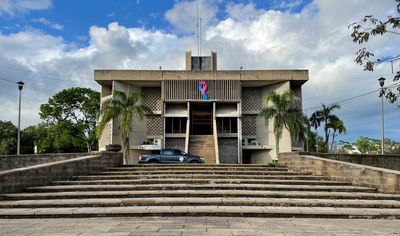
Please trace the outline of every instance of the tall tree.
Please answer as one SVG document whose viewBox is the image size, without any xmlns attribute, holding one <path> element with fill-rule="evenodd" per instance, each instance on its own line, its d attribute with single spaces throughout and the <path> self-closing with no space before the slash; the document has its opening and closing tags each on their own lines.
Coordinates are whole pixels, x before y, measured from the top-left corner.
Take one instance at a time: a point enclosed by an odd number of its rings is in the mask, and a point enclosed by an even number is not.
<svg viewBox="0 0 400 236">
<path fill-rule="evenodd" d="M 317 129 L 320 127 L 321 123 L 321 119 L 318 114 L 319 113 L 314 112 L 310 117 L 308 120 L 309 124 L 315 129 L 315 149 L 318 154 L 318 134 Z"/>
<path fill-rule="evenodd" d="M 326 104 L 321 104 L 322 108 L 319 110 L 314 112 L 313 114 L 316 118 L 319 121 L 324 123 L 324 135 L 325 133 L 324 140 L 324 146 L 327 152 L 328 150 L 329 152 L 329 141 L 330 131 L 328 125 L 330 121 L 334 119 L 339 119 L 333 114 L 332 114 L 334 110 L 339 109 L 340 109 L 340 105 L 338 104 L 333 104 L 329 106 L 324 105 Z"/>
<path fill-rule="evenodd" d="M 273 127 L 276 143 L 276 154 L 278 157 L 279 151 L 279 141 L 282 137 L 283 129 L 286 128 L 290 133 L 293 140 L 297 140 L 301 139 L 304 128 L 304 117 L 302 112 L 300 108 L 294 104 L 294 93 L 290 90 L 280 94 L 279 94 L 274 91 L 267 95 L 265 99 L 267 104 L 269 104 L 269 106 L 261 110 L 259 114 L 264 117 L 266 121 L 273 119 Z"/>
<path fill-rule="evenodd" d="M 1 121 L 0 119 L 0 155 L 7 155 L 16 154 L 17 148 L 17 134 L 18 130 L 16 126 L 10 121 Z"/>
<path fill-rule="evenodd" d="M 330 149 L 331 151 L 333 148 L 333 146 L 336 135 L 337 137 L 337 133 L 339 134 L 346 133 L 347 131 L 346 127 L 344 126 L 344 122 L 337 117 L 335 115 L 329 122 L 327 125 L 328 128 L 332 129 L 332 139 Z"/>
<path fill-rule="evenodd" d="M 100 94 L 92 89 L 75 87 L 73 88 L 65 89 L 59 92 L 49 99 L 47 104 L 41 104 L 39 116 L 44 119 L 48 127 L 53 126 L 57 127 L 61 128 L 65 126 L 75 132 L 68 134 L 77 139 L 79 139 L 85 143 L 88 153 L 96 146 L 97 140 L 95 133 L 95 130 L 99 114 L 100 104 Z M 58 134 L 66 134 L 61 130 L 59 130 Z M 56 129 L 53 127 L 53 132 Z"/>
<path fill-rule="evenodd" d="M 397 12 L 397 16 L 388 16 L 387 19 L 383 20 L 378 19 L 371 15 L 367 15 L 360 21 L 352 23 L 347 27 L 351 29 L 351 36 L 354 43 L 365 45 L 373 37 L 377 36 L 390 35 L 390 37 L 400 39 L 400 0 L 395 0 L 394 8 Z M 359 64 L 364 66 L 364 70 L 369 71 L 373 71 L 375 65 L 384 62 L 391 62 L 400 60 L 400 55 L 382 55 L 378 58 L 374 58 L 375 54 L 365 47 L 360 49 L 356 53 L 356 57 L 354 61 Z M 397 82 L 396 89 L 385 89 L 379 96 L 385 96 L 392 103 L 398 102 L 396 103 L 400 109 L 400 103 L 397 101 L 400 95 L 400 85 Z M 396 82 L 400 80 L 400 71 L 397 71 L 393 77 L 393 81 Z"/>
<path fill-rule="evenodd" d="M 353 143 L 361 153 L 372 154 L 376 154 L 380 153 L 381 148 L 379 140 L 361 136 Z"/>
<path fill-rule="evenodd" d="M 339 140 L 338 145 L 339 147 L 339 151 L 343 153 L 349 153 L 353 151 L 354 151 L 354 147 L 353 146 L 350 142 L 341 140 Z"/>
<path fill-rule="evenodd" d="M 134 117 L 138 117 L 141 121 L 145 115 L 152 114 L 151 109 L 146 106 L 138 104 L 141 97 L 141 93 L 132 92 L 128 94 L 118 91 L 114 91 L 112 97 L 106 100 L 102 103 L 101 114 L 100 122 L 97 131 L 97 136 L 99 139 L 107 123 L 113 119 L 118 119 L 121 132 L 122 143 L 124 158 L 124 163 L 128 163 L 129 153 L 129 134 L 132 130 L 132 125 Z"/>
</svg>

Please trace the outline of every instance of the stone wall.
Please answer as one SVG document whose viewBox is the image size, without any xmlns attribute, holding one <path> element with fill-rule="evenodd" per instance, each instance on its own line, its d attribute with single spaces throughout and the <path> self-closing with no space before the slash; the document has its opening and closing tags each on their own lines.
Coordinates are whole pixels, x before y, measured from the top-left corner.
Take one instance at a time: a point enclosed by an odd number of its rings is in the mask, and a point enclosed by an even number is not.
<svg viewBox="0 0 400 236">
<path fill-rule="evenodd" d="M 0 156 L 0 171 L 10 169 L 30 166 L 35 165 L 52 162 L 65 160 L 78 157 L 87 156 L 91 154 L 89 153 L 57 153 L 55 154 L 42 154 L 36 155 L 32 154 L 14 155 L 6 155 Z"/>
<path fill-rule="evenodd" d="M 359 164 L 384 168 L 396 170 L 400 170 L 400 155 L 379 155 L 357 154 L 339 154 L 317 153 L 307 153 L 303 152 L 299 154 L 306 155 L 311 155 L 334 160 L 342 161 Z"/>
<path fill-rule="evenodd" d="M 103 170 L 108 167 L 122 165 L 123 161 L 122 157 L 122 153 L 101 152 L 95 155 L 74 158 L 66 160 L 43 164 L 9 170 L 0 171 L 0 193 L 18 192 L 24 190 L 25 187 L 45 185 L 49 185 L 51 181 L 64 180 L 76 175 L 82 175 L 91 173 L 91 172 Z"/>
<path fill-rule="evenodd" d="M 381 192 L 393 193 L 394 192 L 400 193 L 400 171 L 374 167 L 352 163 L 327 159 L 319 157 L 307 155 L 301 155 L 297 152 L 293 152 L 289 153 L 279 153 L 279 162 L 280 162 L 286 165 L 291 169 L 299 171 L 304 171 L 311 172 L 315 175 L 322 175 L 327 176 L 334 180 L 345 181 L 351 182 L 353 184 L 357 185 L 377 188 Z"/>
</svg>

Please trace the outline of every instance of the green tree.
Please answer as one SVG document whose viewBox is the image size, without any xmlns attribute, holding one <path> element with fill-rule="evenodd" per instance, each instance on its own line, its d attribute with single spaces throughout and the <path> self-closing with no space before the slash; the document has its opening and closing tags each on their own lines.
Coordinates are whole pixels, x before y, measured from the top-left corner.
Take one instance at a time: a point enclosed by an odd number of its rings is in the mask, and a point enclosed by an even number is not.
<svg viewBox="0 0 400 236">
<path fill-rule="evenodd" d="M 275 135 L 276 143 L 276 154 L 278 157 L 279 151 L 279 141 L 282 137 L 283 129 L 286 128 L 290 133 L 293 140 L 300 140 L 304 131 L 304 117 L 302 112 L 299 107 L 295 105 L 294 100 L 294 96 L 293 92 L 289 90 L 284 92 L 283 94 L 279 94 L 274 91 L 267 95 L 265 99 L 267 104 L 269 104 L 269 106 L 261 110 L 259 114 L 267 121 L 271 119 L 273 120 L 273 130 Z"/>
<path fill-rule="evenodd" d="M 325 151 L 329 151 L 329 142 L 330 130 L 328 124 L 329 124 L 331 120 L 338 119 L 338 117 L 333 114 L 332 114 L 334 110 L 339 109 L 340 109 L 340 105 L 338 104 L 333 104 L 329 106 L 324 105 L 326 104 L 321 104 L 322 108 L 319 110 L 314 112 L 312 116 L 317 120 L 324 123 L 324 145 Z"/>
<path fill-rule="evenodd" d="M 390 37 L 395 36 L 397 37 L 400 36 L 400 16 L 388 16 L 387 19 L 383 20 L 378 19 L 371 15 L 367 15 L 361 20 L 357 22 L 354 22 L 347 27 L 352 30 L 351 35 L 353 42 L 362 45 L 366 45 L 371 38 L 376 36 L 383 37 L 383 35 L 390 35 Z M 364 70 L 369 71 L 373 71 L 375 64 L 381 63 L 387 61 L 392 61 L 400 59 L 400 55 L 396 56 L 386 59 L 382 57 L 379 59 L 374 58 L 375 54 L 365 47 L 360 49 L 356 53 L 356 57 L 354 61 L 359 64 L 364 66 Z M 379 96 L 385 96 L 392 103 L 396 102 L 400 95 L 400 87 L 397 83 L 397 89 L 385 89 Z M 400 13 L 400 0 L 395 0 L 394 7 L 398 14 Z M 393 77 L 393 81 L 396 82 L 400 80 L 400 71 L 397 71 Z M 397 103 L 397 104 L 400 109 L 400 103 Z"/>
<path fill-rule="evenodd" d="M 34 152 L 35 143 L 37 138 L 36 131 L 36 126 L 30 126 L 21 131 L 21 151 L 20 149 L 21 154 L 33 154 Z"/>
<path fill-rule="evenodd" d="M 354 147 L 353 146 L 350 142 L 341 140 L 340 139 L 338 143 L 339 149 L 338 147 L 339 152 L 346 153 L 350 153 L 348 152 L 354 151 Z"/>
<path fill-rule="evenodd" d="M 49 99 L 47 104 L 41 104 L 39 116 L 40 115 L 41 119 L 45 120 L 47 127 L 50 128 L 51 133 L 57 133 L 59 138 L 58 142 L 66 141 L 70 144 L 74 143 L 80 145 L 76 146 L 71 146 L 72 149 L 61 148 L 61 144 L 55 145 L 56 150 L 72 151 L 79 150 L 82 145 L 77 141 L 84 142 L 87 150 L 89 153 L 97 144 L 97 140 L 95 132 L 100 106 L 100 94 L 92 89 L 76 87 L 62 90 Z M 71 141 L 67 139 L 71 137 L 75 138 Z M 70 130 L 61 130 L 67 127 Z M 60 130 L 56 130 L 58 127 Z"/>
<path fill-rule="evenodd" d="M 141 98 L 141 94 L 139 93 L 133 92 L 126 94 L 120 91 L 114 91 L 112 97 L 106 100 L 102 103 L 101 116 L 99 125 L 97 131 L 97 136 L 99 139 L 107 123 L 114 119 L 118 119 L 121 132 L 122 145 L 123 149 L 124 159 L 124 163 L 127 163 L 129 156 L 129 134 L 132 130 L 132 125 L 134 117 L 138 117 L 141 121 L 145 115 L 153 114 L 152 113 L 151 109 L 146 106 L 137 104 Z"/>
<path fill-rule="evenodd" d="M 340 134 L 345 134 L 347 131 L 346 127 L 344 125 L 343 121 L 338 118 L 339 117 L 334 116 L 329 122 L 327 125 L 328 128 L 332 129 L 332 139 L 330 149 L 331 151 L 333 148 L 333 146 L 336 135 L 337 137 L 337 133 Z"/>
<path fill-rule="evenodd" d="M 367 137 L 361 136 L 353 143 L 356 147 L 361 153 L 370 154 L 379 154 L 381 149 L 380 145 L 380 141 L 376 139 L 374 139 Z"/>
<path fill-rule="evenodd" d="M 18 130 L 16 126 L 10 121 L 1 121 L 0 119 L 0 155 L 7 155 L 16 154 L 17 150 L 17 134 Z"/>
</svg>

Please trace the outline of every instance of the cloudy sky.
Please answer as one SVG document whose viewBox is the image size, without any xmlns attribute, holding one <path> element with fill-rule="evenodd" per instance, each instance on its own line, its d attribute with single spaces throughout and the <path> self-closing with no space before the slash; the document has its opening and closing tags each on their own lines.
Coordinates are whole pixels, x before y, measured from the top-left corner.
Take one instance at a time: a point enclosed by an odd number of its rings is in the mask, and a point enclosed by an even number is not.
<svg viewBox="0 0 400 236">
<path fill-rule="evenodd" d="M 394 0 L 348 0 L 344 1 L 326 0 L 253 0 L 236 1 L 216 0 L 181 1 L 175 0 L 133 0 L 105 1 L 91 0 L 0 0 L 0 120 L 10 120 L 16 124 L 18 111 L 18 92 L 15 82 L 22 79 L 26 84 L 23 92 L 22 127 L 37 124 L 40 120 L 38 113 L 40 104 L 44 103 L 59 90 L 74 86 L 84 86 L 99 90 L 99 86 L 93 80 L 93 69 L 157 69 L 160 65 L 164 69 L 184 69 L 184 51 L 191 50 L 196 54 L 196 3 L 202 20 L 202 53 L 208 55 L 211 50 L 217 51 L 219 69 L 237 69 L 242 66 L 246 69 L 309 69 L 311 79 L 303 86 L 303 106 L 309 115 L 322 103 L 341 102 L 342 109 L 336 113 L 346 124 L 349 133 L 338 138 L 351 141 L 360 136 L 380 138 L 380 100 L 377 92 L 370 93 L 378 88 L 377 77 L 392 77 L 390 64 L 384 63 L 378 66 L 374 72 L 364 72 L 361 67 L 353 62 L 355 52 L 360 46 L 353 45 L 347 25 L 369 14 L 384 18 L 389 15 L 396 15 Z M 400 55 L 399 37 L 389 35 L 371 41 L 368 47 L 373 49 L 378 57 Z M 400 111 L 385 101 L 386 136 L 400 142 Z M 367 94 L 356 99 L 346 100 L 363 94 Z M 399 70 L 399 61 L 393 66 Z M 388 78 L 387 85 L 394 83 Z"/>
</svg>

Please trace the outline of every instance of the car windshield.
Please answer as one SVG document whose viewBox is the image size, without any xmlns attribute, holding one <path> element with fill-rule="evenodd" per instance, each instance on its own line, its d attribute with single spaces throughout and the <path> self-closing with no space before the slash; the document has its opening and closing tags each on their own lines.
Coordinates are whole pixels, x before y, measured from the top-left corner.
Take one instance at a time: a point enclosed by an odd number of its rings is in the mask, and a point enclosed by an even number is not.
<svg viewBox="0 0 400 236">
<path fill-rule="evenodd" d="M 179 150 L 177 150 L 174 152 L 178 155 L 186 155 L 188 154 L 184 152 Z"/>
</svg>

